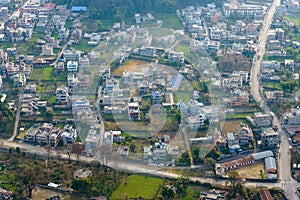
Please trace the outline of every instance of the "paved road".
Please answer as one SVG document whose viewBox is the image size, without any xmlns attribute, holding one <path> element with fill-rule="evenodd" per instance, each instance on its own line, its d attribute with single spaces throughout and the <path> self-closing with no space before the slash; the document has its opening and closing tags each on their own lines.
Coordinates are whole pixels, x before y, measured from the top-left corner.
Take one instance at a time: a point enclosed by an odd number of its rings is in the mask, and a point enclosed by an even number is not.
<svg viewBox="0 0 300 200">
<path fill-rule="evenodd" d="M 270 110 L 266 103 L 266 102 L 261 92 L 260 87 L 259 77 L 261 64 L 262 63 L 265 52 L 266 45 L 268 32 L 276 9 L 276 7 L 280 5 L 280 0 L 274 0 L 268 12 L 265 17 L 258 44 L 256 54 L 253 59 L 253 65 L 251 73 L 251 93 L 256 101 L 260 103 L 261 109 L 266 113 L 270 113 Z M 299 187 L 299 183 L 298 183 L 291 177 L 290 164 L 290 145 L 286 133 L 282 130 L 280 122 L 275 115 L 273 124 L 278 126 L 278 132 L 280 135 L 281 142 L 280 147 L 278 159 L 278 163 L 279 177 L 280 181 L 278 185 L 283 188 L 286 195 L 288 199 L 293 200 L 300 199 L 296 193 L 295 194 L 296 187 Z"/>
</svg>

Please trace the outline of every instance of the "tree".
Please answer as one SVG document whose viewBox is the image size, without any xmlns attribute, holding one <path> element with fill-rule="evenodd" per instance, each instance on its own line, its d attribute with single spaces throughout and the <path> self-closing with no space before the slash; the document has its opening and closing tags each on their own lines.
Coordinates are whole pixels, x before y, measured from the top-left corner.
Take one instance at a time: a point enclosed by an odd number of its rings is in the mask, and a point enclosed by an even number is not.
<svg viewBox="0 0 300 200">
<path fill-rule="evenodd" d="M 108 163 L 110 160 L 112 156 L 113 150 L 113 149 L 112 145 L 107 144 L 103 144 L 105 145 L 101 145 L 97 150 L 96 148 L 95 155 L 97 159 L 99 159 L 100 162 L 104 165 L 108 165 Z"/>
<path fill-rule="evenodd" d="M 65 144 L 64 146 L 66 150 L 67 156 L 68 154 L 68 160 L 70 164 L 71 161 L 71 156 L 72 146 L 69 144 Z"/>
<path fill-rule="evenodd" d="M 163 199 L 173 199 L 175 197 L 175 193 L 173 189 L 174 188 L 169 187 L 171 186 L 166 186 L 166 185 L 162 187 L 162 191 L 161 194 Z"/>
<path fill-rule="evenodd" d="M 230 186 L 233 193 L 233 197 L 235 196 L 237 192 L 241 192 L 243 187 L 242 180 L 242 179 L 237 171 L 233 170 L 231 170 L 228 175 L 229 179 L 231 185 Z"/>
<path fill-rule="evenodd" d="M 28 166 L 24 164 L 25 165 L 20 166 L 19 170 L 17 170 L 16 174 L 16 178 L 20 180 L 23 185 L 26 192 L 27 192 L 27 196 L 28 198 L 32 198 L 32 192 L 35 187 L 39 181 L 43 179 L 42 174 L 43 176 L 42 168 L 39 166 L 38 165 Z"/>
<path fill-rule="evenodd" d="M 49 144 L 44 147 L 46 151 L 47 155 L 47 160 L 49 161 L 50 160 L 50 156 L 52 149 L 50 144 Z"/>
<path fill-rule="evenodd" d="M 82 143 L 78 142 L 75 142 L 72 147 L 72 152 L 76 154 L 77 160 L 78 163 L 79 161 L 79 157 L 83 150 L 84 149 Z"/>
<path fill-rule="evenodd" d="M 122 158 L 119 153 L 115 152 L 113 152 L 111 156 L 111 160 L 113 171 L 114 180 L 116 181 L 117 180 L 116 178 L 117 172 L 119 165 L 120 161 L 121 163 L 123 159 Z"/>
</svg>

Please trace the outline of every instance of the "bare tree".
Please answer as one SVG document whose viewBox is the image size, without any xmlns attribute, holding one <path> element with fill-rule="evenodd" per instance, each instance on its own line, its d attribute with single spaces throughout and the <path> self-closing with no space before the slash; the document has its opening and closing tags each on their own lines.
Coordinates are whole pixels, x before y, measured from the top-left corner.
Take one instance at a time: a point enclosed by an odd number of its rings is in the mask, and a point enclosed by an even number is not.
<svg viewBox="0 0 300 200">
<path fill-rule="evenodd" d="M 123 159 L 122 158 L 120 154 L 116 152 L 113 152 L 111 155 L 111 162 L 113 170 L 113 174 L 115 182 L 117 180 L 116 178 L 117 172 L 120 162 L 122 162 Z"/>
<path fill-rule="evenodd" d="M 113 149 L 112 145 L 107 144 L 103 144 L 105 145 L 101 145 L 97 150 L 96 148 L 95 155 L 97 159 L 99 159 L 100 162 L 104 165 L 108 165 L 108 163 L 110 160 L 112 156 L 113 150 Z"/>
<path fill-rule="evenodd" d="M 50 156 L 52 149 L 50 144 L 49 144 L 44 147 L 46 151 L 47 155 L 47 160 L 49 161 L 50 160 Z"/>
<path fill-rule="evenodd" d="M 79 161 L 79 157 L 83 150 L 84 149 L 82 143 L 76 142 L 73 144 L 72 151 L 72 152 L 76 154 L 77 160 L 78 163 Z"/>
<path fill-rule="evenodd" d="M 72 146 L 69 144 L 65 144 L 64 146 L 66 150 L 67 156 L 68 154 L 68 160 L 70 164 L 71 158 Z"/>
</svg>

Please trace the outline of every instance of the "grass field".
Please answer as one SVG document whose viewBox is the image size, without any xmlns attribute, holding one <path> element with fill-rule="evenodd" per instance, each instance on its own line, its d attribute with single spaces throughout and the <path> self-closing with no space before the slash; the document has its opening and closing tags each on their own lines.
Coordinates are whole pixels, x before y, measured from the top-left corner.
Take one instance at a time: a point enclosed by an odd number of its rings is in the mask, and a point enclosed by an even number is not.
<svg viewBox="0 0 300 200">
<path fill-rule="evenodd" d="M 260 179 L 261 177 L 261 172 L 260 174 L 261 170 L 264 175 L 264 163 L 262 162 L 260 163 L 256 163 L 256 164 L 244 167 L 241 168 L 236 170 L 240 175 L 241 177 L 250 178 L 255 178 Z"/>
<path fill-rule="evenodd" d="M 268 89 L 281 90 L 281 87 L 279 82 L 265 81 L 264 80 L 263 85 L 264 87 Z"/>
<path fill-rule="evenodd" d="M 164 14 L 160 13 L 156 13 L 154 14 L 155 20 L 162 20 L 163 22 L 162 28 L 168 28 L 179 29 L 183 29 L 180 19 L 177 17 L 175 13 L 170 14 L 162 13 Z"/>
<path fill-rule="evenodd" d="M 94 48 L 95 50 L 95 46 L 92 45 L 88 45 L 88 41 L 87 39 L 83 39 L 80 43 L 81 44 L 74 44 L 72 47 L 77 50 L 79 50 L 85 52 L 89 52 L 93 50 Z"/>
<path fill-rule="evenodd" d="M 54 71 L 54 68 L 52 67 L 45 67 L 43 68 L 34 68 L 33 71 L 31 78 L 31 80 L 52 80 Z"/>
<path fill-rule="evenodd" d="M 136 199 L 140 197 L 144 199 L 154 199 L 157 191 L 158 191 L 160 185 L 162 185 L 164 181 L 163 179 L 152 177 L 147 177 L 139 175 L 132 175 L 127 178 L 127 185 L 125 181 L 120 185 L 118 189 L 114 191 L 114 192 L 109 199 L 117 199 L 115 200 L 124 199 Z"/>
<path fill-rule="evenodd" d="M 186 56 L 190 48 L 189 42 L 187 41 L 181 41 L 178 43 L 179 44 L 175 46 L 175 50 L 178 52 L 183 52 Z"/>
<path fill-rule="evenodd" d="M 140 72 L 143 67 L 147 67 L 147 63 L 148 64 L 150 63 L 140 60 L 129 60 L 127 61 L 122 65 L 112 72 L 112 75 L 117 76 L 122 76 L 122 75 L 125 70 L 128 71 L 133 71 Z"/>
<path fill-rule="evenodd" d="M 295 23 L 298 28 L 300 27 L 300 19 L 298 14 L 289 14 L 285 16 L 292 22 Z"/>
</svg>

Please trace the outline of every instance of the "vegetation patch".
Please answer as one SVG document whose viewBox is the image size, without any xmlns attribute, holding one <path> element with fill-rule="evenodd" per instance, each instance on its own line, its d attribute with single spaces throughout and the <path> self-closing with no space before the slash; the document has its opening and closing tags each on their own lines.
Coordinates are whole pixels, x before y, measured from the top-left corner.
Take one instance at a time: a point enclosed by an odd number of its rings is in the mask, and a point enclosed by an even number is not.
<svg viewBox="0 0 300 200">
<path fill-rule="evenodd" d="M 160 178 L 146 176 L 136 175 L 132 175 L 127 178 L 127 180 L 122 183 L 117 190 L 116 189 L 110 198 L 111 199 L 129 199 L 133 198 L 134 199 L 138 198 L 149 199 L 154 199 L 157 192 L 160 186 L 163 184 L 164 180 Z"/>
<path fill-rule="evenodd" d="M 45 67 L 43 68 L 34 68 L 32 73 L 31 80 L 43 80 L 48 81 L 52 80 L 52 79 L 54 72 L 54 68 L 52 67 Z"/>
</svg>

